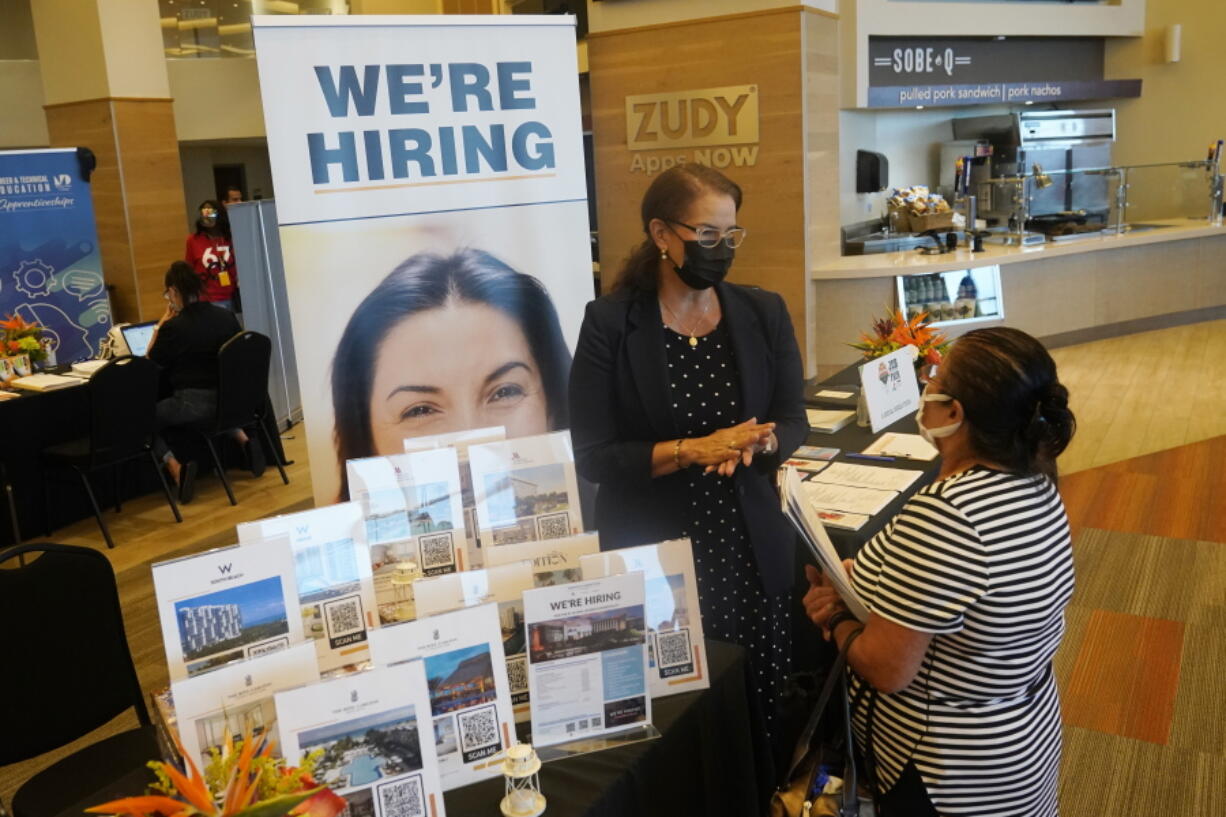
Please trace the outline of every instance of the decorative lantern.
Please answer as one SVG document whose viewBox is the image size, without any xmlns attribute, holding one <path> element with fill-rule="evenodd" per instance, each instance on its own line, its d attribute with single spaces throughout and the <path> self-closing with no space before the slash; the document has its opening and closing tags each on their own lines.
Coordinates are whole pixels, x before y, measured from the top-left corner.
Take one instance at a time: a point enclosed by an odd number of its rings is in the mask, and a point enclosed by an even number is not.
<svg viewBox="0 0 1226 817">
<path fill-rule="evenodd" d="M 412 586 L 416 579 L 422 578 L 423 574 L 415 561 L 407 560 L 395 564 L 393 576 L 390 581 L 396 603 L 395 615 L 397 620 L 412 620 L 416 618 L 415 605 L 415 599 Z"/>
<path fill-rule="evenodd" d="M 503 817 L 539 817 L 546 809 L 546 798 L 540 793 L 539 774 L 541 763 L 531 744 L 519 744 L 508 748 L 502 767 L 505 780 L 506 795 L 499 804 Z"/>
</svg>

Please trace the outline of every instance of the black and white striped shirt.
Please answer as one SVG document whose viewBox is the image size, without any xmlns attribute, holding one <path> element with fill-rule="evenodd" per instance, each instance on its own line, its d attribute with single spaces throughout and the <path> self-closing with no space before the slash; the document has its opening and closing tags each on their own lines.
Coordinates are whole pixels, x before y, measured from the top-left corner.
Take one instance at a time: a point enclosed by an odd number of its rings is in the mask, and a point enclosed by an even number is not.
<svg viewBox="0 0 1226 817">
<path fill-rule="evenodd" d="M 894 694 L 877 693 L 853 675 L 854 725 L 863 750 L 870 742 L 882 791 L 890 789 L 908 761 L 914 761 L 936 809 L 943 815 L 1041 816 L 1057 814 L 1057 776 L 1061 745 L 1059 701 L 1050 663 L 1064 632 L 1063 611 L 1072 594 L 1074 581 L 1069 529 L 1063 503 L 1053 483 L 1041 477 L 1024 477 L 977 466 L 919 490 L 890 524 L 864 547 L 855 560 L 853 585 L 873 613 L 909 628 L 934 634 L 917 676 L 904 690 Z"/>
</svg>

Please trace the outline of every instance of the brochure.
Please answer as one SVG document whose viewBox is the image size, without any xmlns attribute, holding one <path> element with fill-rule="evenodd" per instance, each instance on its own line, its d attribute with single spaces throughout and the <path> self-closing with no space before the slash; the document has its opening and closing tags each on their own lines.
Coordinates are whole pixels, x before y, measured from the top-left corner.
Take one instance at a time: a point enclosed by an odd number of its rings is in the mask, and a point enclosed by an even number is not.
<svg viewBox="0 0 1226 817">
<path fill-rule="evenodd" d="M 487 547 L 568 536 L 583 532 L 573 454 L 569 432 L 561 432 L 472 446 L 469 450 L 480 538 Z"/>
<path fill-rule="evenodd" d="M 803 483 L 803 493 L 814 508 L 822 510 L 834 510 L 870 516 L 877 514 L 897 498 L 899 494 L 897 491 L 858 487 L 818 481 L 812 478 Z"/>
<path fill-rule="evenodd" d="M 528 561 L 419 580 L 413 586 L 420 618 L 467 607 L 496 603 L 497 607 L 509 689 L 516 722 L 526 722 L 530 716 L 529 693 L 526 666 L 523 593 L 533 588 L 532 566 Z"/>
<path fill-rule="evenodd" d="M 914 364 L 916 351 L 914 346 L 905 346 L 884 356 L 865 362 L 859 369 L 863 395 L 867 406 L 872 430 L 874 434 L 905 416 L 916 412 L 920 404 L 920 395 Z"/>
<path fill-rule="evenodd" d="M 491 603 L 377 629 L 371 633 L 371 653 L 373 665 L 384 666 L 419 658 L 423 660 L 429 690 L 434 739 L 444 791 L 501 774 L 501 762 L 505 749 L 516 742 L 513 721 L 497 604 Z"/>
<path fill-rule="evenodd" d="M 293 556 L 287 536 L 262 541 L 257 549 L 232 546 L 152 565 L 152 576 L 171 680 L 181 680 L 235 661 L 279 651 L 305 640 L 303 622 L 294 612 L 300 603 L 296 589 Z"/>
<path fill-rule="evenodd" d="M 840 462 L 831 464 L 826 470 L 809 478 L 809 482 L 821 482 L 853 487 L 867 488 L 900 492 L 907 489 L 922 476 L 922 472 L 910 469 L 862 465 Z"/>
<path fill-rule="evenodd" d="M 827 575 L 852 614 L 862 621 L 867 621 L 868 611 L 852 585 L 840 558 L 821 521 L 818 517 L 818 510 L 812 507 L 805 496 L 797 470 L 785 467 L 780 484 L 781 503 L 783 512 L 800 534 L 810 553 L 823 573 Z"/>
<path fill-rule="evenodd" d="M 434 742 L 431 738 L 429 692 L 422 660 L 350 674 L 276 694 L 275 707 L 287 762 L 295 766 L 306 753 L 322 750 L 314 769 L 314 778 L 348 801 L 347 815 L 373 817 L 443 817 L 445 810 Z"/>
<path fill-rule="evenodd" d="M 653 698 L 708 688 L 709 683 L 703 631 L 691 542 L 687 537 L 655 544 L 621 549 L 580 558 L 584 580 L 638 571 L 643 573 L 648 637 L 649 684 Z"/>
<path fill-rule="evenodd" d="M 577 581 L 583 578 L 581 569 L 580 558 L 588 554 L 595 554 L 600 551 L 599 536 L 595 531 L 578 535 L 540 541 L 506 545 L 490 549 L 487 560 L 489 566 L 494 566 L 527 560 L 532 563 L 534 587 L 545 587 Z"/>
<path fill-rule="evenodd" d="M 411 587 L 412 580 L 425 576 L 439 575 L 466 569 L 465 536 L 457 455 L 454 449 L 441 448 L 406 454 L 350 460 L 346 464 L 351 499 L 362 504 L 379 616 L 382 624 L 415 618 Z"/>
<path fill-rule="evenodd" d="M 210 752 L 222 746 L 227 732 L 237 740 L 249 730 L 257 737 L 267 732 L 277 754 L 281 753 L 282 743 L 278 735 L 274 698 L 275 693 L 316 682 L 318 673 L 315 648 L 312 643 L 303 642 L 281 651 L 233 664 L 187 679 L 172 681 L 171 688 L 177 730 L 186 752 L 202 769 L 208 764 Z"/>
<path fill-rule="evenodd" d="M 453 447 L 457 453 L 461 484 L 462 504 L 469 565 L 474 568 L 483 566 L 481 543 L 477 533 L 478 529 L 472 479 L 469 464 L 468 448 L 473 445 L 506 440 L 505 428 L 501 426 L 489 427 L 407 439 L 403 441 L 405 453 L 436 448 Z"/>
<path fill-rule="evenodd" d="M 524 612 L 528 638 L 528 678 L 532 702 L 531 715 L 533 744 L 539 747 L 603 735 L 651 723 L 651 698 L 648 685 L 644 585 L 643 573 L 637 572 L 524 592 Z"/>
<path fill-rule="evenodd" d="M 349 502 L 241 524 L 237 528 L 240 543 L 245 544 L 268 537 L 288 535 L 293 551 L 302 626 L 306 636 L 315 639 L 321 676 L 368 660 L 367 631 L 377 626 L 370 557 L 365 535 L 365 523 L 361 503 Z"/>
</svg>

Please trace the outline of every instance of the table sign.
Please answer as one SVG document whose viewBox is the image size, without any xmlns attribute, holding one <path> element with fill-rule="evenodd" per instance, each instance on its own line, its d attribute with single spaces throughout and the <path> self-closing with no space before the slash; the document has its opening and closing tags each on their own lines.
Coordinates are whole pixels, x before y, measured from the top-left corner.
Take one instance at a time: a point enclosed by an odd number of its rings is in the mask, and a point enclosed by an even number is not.
<svg viewBox="0 0 1226 817">
<path fill-rule="evenodd" d="M 644 577 L 639 572 L 524 592 L 524 611 L 528 642 L 528 678 L 532 702 L 531 715 L 533 745 L 540 747 L 600 736 L 651 723 L 651 698 L 648 687 Z"/>
<path fill-rule="evenodd" d="M 546 434 L 472 446 L 469 450 L 480 538 L 486 547 L 567 536 L 583 532 L 572 446 L 569 431 Z"/>
<path fill-rule="evenodd" d="M 444 791 L 500 775 L 505 750 L 516 743 L 497 604 L 491 603 L 379 628 L 371 633 L 371 653 L 373 665 L 386 666 L 418 658 L 423 660 L 429 688 L 433 731 Z"/>
<path fill-rule="evenodd" d="M 439 448 L 406 454 L 348 460 L 347 471 L 350 499 L 362 504 L 376 598 L 381 624 L 412 618 L 412 599 L 398 599 L 393 579 L 398 567 L 413 567 L 426 577 L 465 570 L 465 535 L 458 456 L 454 448 Z"/>
<path fill-rule="evenodd" d="M 456 449 L 461 483 L 462 503 L 469 567 L 483 567 L 481 544 L 479 537 L 471 472 L 469 464 L 468 448 L 472 445 L 506 440 L 506 431 L 504 426 L 489 427 L 427 436 L 408 438 L 403 441 L 405 454 L 433 448 L 450 447 Z"/>
<path fill-rule="evenodd" d="M 304 640 L 303 620 L 297 614 L 299 600 L 296 587 L 293 555 L 288 538 L 282 535 L 260 542 L 258 547 L 231 546 L 152 565 L 152 576 L 171 680 L 181 680 L 232 662 L 276 652 Z"/>
<path fill-rule="evenodd" d="M 497 606 L 512 704 L 516 722 L 527 722 L 530 716 L 529 689 L 526 666 L 523 594 L 534 587 L 531 562 L 518 562 L 510 564 L 419 580 L 413 586 L 419 616 L 423 618 L 444 612 L 495 602 Z"/>
<path fill-rule="evenodd" d="M 638 571 L 643 573 L 648 637 L 649 680 L 652 698 L 708 688 L 710 683 L 691 542 L 687 537 L 657 544 L 626 548 L 582 557 L 581 563 L 584 580 Z"/>
<path fill-rule="evenodd" d="M 315 640 L 321 676 L 368 661 L 367 631 L 377 626 L 376 609 L 369 550 L 365 536 L 365 521 L 361 504 L 356 501 L 240 524 L 237 529 L 239 542 L 245 545 L 268 537 L 289 535 L 293 552 L 302 623 L 306 636 Z"/>
<path fill-rule="evenodd" d="M 860 366 L 859 370 L 863 395 L 867 403 L 872 433 L 876 433 L 908 414 L 914 414 L 920 406 L 920 395 L 914 367 L 915 346 L 904 346 L 890 354 L 872 359 Z"/>
<path fill-rule="evenodd" d="M 585 555 L 598 553 L 600 549 L 598 532 L 589 532 L 578 535 L 532 542 L 504 545 L 489 550 L 487 564 L 494 566 L 527 560 L 532 563 L 534 587 L 545 587 L 577 581 L 583 578 L 580 560 Z"/>
<path fill-rule="evenodd" d="M 309 751 L 324 750 L 314 769 L 314 777 L 349 802 L 348 814 L 387 817 L 444 817 L 445 811 L 437 757 L 430 724 L 430 693 L 422 660 L 345 675 L 275 695 L 275 706 L 287 761 L 295 766 Z"/>
<path fill-rule="evenodd" d="M 203 769 L 209 762 L 209 754 L 223 745 L 227 733 L 236 738 L 249 730 L 257 740 L 267 731 L 277 754 L 281 752 L 282 743 L 278 735 L 274 699 L 275 693 L 316 682 L 319 676 L 314 645 L 304 642 L 274 653 L 227 665 L 219 669 L 193 677 L 172 682 L 171 687 L 177 730 L 185 752 Z"/>
</svg>

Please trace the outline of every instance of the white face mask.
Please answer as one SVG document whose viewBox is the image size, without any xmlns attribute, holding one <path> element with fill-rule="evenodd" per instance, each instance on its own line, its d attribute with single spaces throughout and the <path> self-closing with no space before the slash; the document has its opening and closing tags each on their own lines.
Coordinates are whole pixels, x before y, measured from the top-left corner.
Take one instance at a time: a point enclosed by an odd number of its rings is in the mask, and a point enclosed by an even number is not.
<svg viewBox="0 0 1226 817">
<path fill-rule="evenodd" d="M 937 393 L 930 393 L 926 384 L 921 399 L 921 404 L 916 416 L 916 421 L 921 437 L 931 445 L 936 446 L 935 439 L 944 438 L 956 433 L 962 424 L 961 420 L 953 424 L 929 429 L 922 420 L 925 402 L 946 402 L 954 400 L 951 396 Z"/>
</svg>

